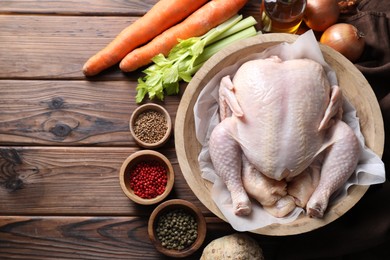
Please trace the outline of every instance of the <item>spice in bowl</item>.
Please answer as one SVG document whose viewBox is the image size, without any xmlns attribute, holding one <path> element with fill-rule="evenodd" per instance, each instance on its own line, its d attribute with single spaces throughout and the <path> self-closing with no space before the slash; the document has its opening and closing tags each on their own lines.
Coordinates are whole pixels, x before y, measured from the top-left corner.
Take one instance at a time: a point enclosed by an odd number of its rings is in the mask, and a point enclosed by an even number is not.
<svg viewBox="0 0 390 260">
<path fill-rule="evenodd" d="M 150 240 L 157 250 L 167 256 L 176 257 L 186 257 L 192 254 L 200 248 L 203 243 L 206 236 L 207 229 L 205 219 L 200 209 L 190 202 L 182 199 L 173 199 L 164 202 L 157 206 L 153 211 L 148 222 L 148 232 Z"/>
<path fill-rule="evenodd" d="M 169 113 L 161 106 L 153 103 L 149 103 L 141 106 L 136 109 L 133 113 L 130 120 L 130 130 L 136 142 L 141 146 L 147 148 L 156 148 L 162 146 L 168 139 L 170 135 L 172 128 L 171 120 Z"/>
<path fill-rule="evenodd" d="M 134 132 L 137 137 L 143 142 L 152 144 L 157 142 L 163 138 L 168 129 L 167 125 L 167 121 L 165 117 L 161 112 L 152 110 L 145 110 L 144 112 L 140 113 L 134 122 Z"/>
<path fill-rule="evenodd" d="M 164 193 L 167 183 L 167 171 L 165 167 L 156 160 L 150 160 L 148 161 L 141 161 L 135 165 L 135 167 L 131 170 L 129 178 L 130 188 L 134 190 L 134 194 L 144 199 L 151 199 L 156 197 Z"/>
<path fill-rule="evenodd" d="M 153 150 L 140 150 L 129 156 L 122 164 L 119 175 L 120 185 L 126 196 L 138 204 L 149 205 L 157 203 L 165 199 L 173 188 L 174 180 L 174 172 L 171 162 L 162 154 Z"/>
<path fill-rule="evenodd" d="M 197 224 L 196 220 L 193 215 L 189 213 L 182 209 L 177 209 L 161 215 L 157 222 L 156 233 L 157 237 L 160 241 L 162 246 L 168 249 L 182 250 L 187 247 L 191 246 L 195 241 L 197 237 Z"/>
</svg>

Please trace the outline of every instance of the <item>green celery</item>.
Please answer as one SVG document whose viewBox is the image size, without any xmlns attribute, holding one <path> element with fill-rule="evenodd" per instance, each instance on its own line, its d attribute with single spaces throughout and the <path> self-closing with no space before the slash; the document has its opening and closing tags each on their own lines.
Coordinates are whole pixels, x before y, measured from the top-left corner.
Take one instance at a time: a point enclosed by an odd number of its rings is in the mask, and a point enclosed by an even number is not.
<svg viewBox="0 0 390 260">
<path fill-rule="evenodd" d="M 215 42 L 232 35 L 257 24 L 257 22 L 253 16 L 249 16 L 234 25 L 230 28 L 220 34 L 211 41 L 208 43 L 210 44 Z"/>
<path fill-rule="evenodd" d="M 220 40 L 217 42 L 206 47 L 204 51 L 195 61 L 195 65 L 191 71 L 190 72 L 191 75 L 194 75 L 207 60 L 216 53 L 225 47 L 232 43 L 241 39 L 245 39 L 254 36 L 258 34 L 261 34 L 261 32 L 256 31 L 255 27 L 251 25 L 251 27 L 245 29 L 239 32 Z"/>
<path fill-rule="evenodd" d="M 203 53 L 195 60 L 195 66 L 202 64 L 207 60 L 213 55 L 228 45 L 238 40 L 248 38 L 256 35 L 257 33 L 256 29 L 252 26 L 247 28 L 232 35 L 222 39 L 210 45 L 205 48 Z"/>
<path fill-rule="evenodd" d="M 179 40 L 179 42 L 170 52 L 166 58 L 161 53 L 152 59 L 153 64 L 144 70 L 145 76 L 138 79 L 136 102 L 140 103 L 148 93 L 149 99 L 157 98 L 163 101 L 164 95 L 173 95 L 179 93 L 179 82 L 182 80 L 189 83 L 192 77 L 205 61 L 222 48 L 235 41 L 253 36 L 257 33 L 253 25 L 257 23 L 253 17 L 249 17 L 242 20 L 242 15 L 236 15 L 227 21 L 212 29 L 201 37 L 194 37 L 184 40 Z"/>
</svg>

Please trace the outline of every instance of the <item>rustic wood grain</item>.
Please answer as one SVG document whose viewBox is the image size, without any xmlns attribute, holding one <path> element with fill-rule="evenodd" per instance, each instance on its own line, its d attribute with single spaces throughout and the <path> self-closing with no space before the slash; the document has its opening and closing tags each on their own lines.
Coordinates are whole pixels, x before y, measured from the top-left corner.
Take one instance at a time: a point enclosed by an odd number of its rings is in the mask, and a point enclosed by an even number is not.
<svg viewBox="0 0 390 260">
<path fill-rule="evenodd" d="M 2 0 L 0 7 L 0 14 L 49 14 L 72 15 L 89 16 L 93 15 L 104 16 L 143 16 L 158 0 L 129 1 L 111 0 L 86 0 L 80 1 L 68 0 L 60 1 L 42 0 L 38 1 L 34 0 Z M 258 15 L 261 1 L 250 0 L 243 9 L 242 12 L 249 15 Z"/>
<path fill-rule="evenodd" d="M 119 169 L 126 158 L 139 149 L 134 147 L 124 148 L 117 147 L 107 148 L 77 147 L 4 147 L 0 148 L 0 213 L 7 215 L 23 215 L 27 214 L 46 215 L 118 215 L 141 216 L 147 217 L 155 206 L 144 206 L 136 204 L 128 199 L 120 188 L 119 179 Z M 175 150 L 171 148 L 159 149 L 172 163 L 175 173 L 175 183 L 172 191 L 166 199 L 171 199 L 177 197 L 191 201 L 200 208 L 207 215 L 211 214 L 196 198 L 189 188 L 182 175 L 176 157 Z"/>
<path fill-rule="evenodd" d="M 1 0 L 0 5 L 0 220 L 0 259 L 168 259 L 154 249 L 147 236 L 147 220 L 155 206 L 140 206 L 129 201 L 120 188 L 118 178 L 120 165 L 128 155 L 140 149 L 128 135 L 128 122 L 131 112 L 137 105 L 134 101 L 136 81 L 141 74 L 141 70 L 131 73 L 122 73 L 116 65 L 93 78 L 85 78 L 81 71 L 82 66 L 88 58 L 106 45 L 124 28 L 132 23 L 150 9 L 159 0 L 83 0 L 79 1 L 71 0 Z M 231 227 L 208 210 L 192 192 L 183 176 L 177 160 L 173 135 L 168 143 L 159 150 L 169 158 L 174 166 L 176 182 L 168 199 L 177 198 L 188 200 L 200 208 L 206 217 L 208 231 L 204 245 L 199 251 L 188 259 L 198 259 L 204 246 L 213 239 L 235 232 Z M 267 259 L 274 259 L 281 250 L 292 244 L 281 259 L 298 259 L 306 253 L 306 249 L 301 249 L 294 253 L 296 244 L 306 245 L 307 238 L 315 244 L 326 233 L 326 229 L 322 232 L 312 233 L 307 236 L 285 238 L 251 234 L 262 246 Z M 182 84 L 180 95 L 166 98 L 164 102 L 158 102 L 166 107 L 175 121 L 176 111 L 186 84 Z M 260 1 L 249 0 L 241 13 L 259 18 Z"/>
<path fill-rule="evenodd" d="M 130 1 L 106 0 L 84 0 L 78 1 L 70 0 L 60 1 L 42 0 L 38 1 L 34 0 L 6 0 L 1 1 L 0 10 L 0 14 L 6 14 L 10 13 L 15 14 L 45 14 L 78 15 L 94 15 L 105 16 L 109 15 L 114 16 L 122 15 L 131 16 L 140 16 L 147 12 L 158 0 Z"/>
<path fill-rule="evenodd" d="M 0 258 L 22 257 L 30 259 L 78 257 L 88 259 L 127 258 L 148 259 L 161 257 L 148 242 L 145 223 L 154 206 L 140 206 L 128 200 L 120 188 L 118 178 L 119 168 L 126 157 L 139 149 L 129 135 L 128 123 L 131 113 L 137 105 L 134 101 L 136 82 L 141 72 L 124 74 L 115 66 L 93 78 L 86 79 L 80 70 L 84 62 L 113 39 L 120 31 L 146 12 L 157 1 L 2 1 L 0 8 L 0 64 L 4 64 L 0 73 L 0 167 L 0 229 Z M 199 207 L 206 216 L 214 216 L 197 199 L 189 188 L 180 171 L 174 149 L 174 136 L 160 151 L 167 155 L 174 165 L 176 180 L 173 190 L 168 198 L 181 198 L 192 202 Z M 170 113 L 174 122 L 180 95 L 173 97 L 167 97 L 164 102 L 156 102 L 164 105 Z M 220 232 L 212 232 L 211 239 L 232 231 L 229 226 L 217 219 L 216 230 Z M 109 224 L 123 226 L 123 230 L 113 232 L 110 238 L 107 233 L 102 237 L 103 232 Z M 122 235 L 131 233 L 126 242 L 120 243 Z M 126 222 L 137 223 L 133 229 Z"/>
<path fill-rule="evenodd" d="M 131 16 L 80 16 L 48 15 L 34 15 L 0 15 L 0 54 L 0 64 L 8 64 L 0 69 L 0 79 L 72 79 L 85 79 L 81 69 L 86 60 L 107 45 L 118 33 L 139 17 Z M 101 80 L 112 79 L 120 79 L 124 80 L 129 77 L 135 79 L 140 75 L 136 73 L 129 73 L 125 74 L 120 71 L 117 65 L 92 78 Z M 12 1 L 0 6 L 26 5 L 25 1 Z M 74 11 L 80 6 L 92 7 L 92 14 L 94 4 L 81 2 L 75 6 Z M 252 5 L 247 8 L 256 14 L 258 9 L 256 5 Z M 75 3 L 74 1 L 66 2 L 63 10 Z M 60 3 L 63 1 L 54 1 L 49 7 Z M 38 10 L 46 10 L 39 6 Z M 127 1 L 117 1 L 122 4 Z M 146 10 L 150 5 L 150 3 L 146 5 Z M 35 4 L 31 4 L 32 9 Z M 126 2 L 133 3 L 133 1 Z"/>
<path fill-rule="evenodd" d="M 135 103 L 136 85 L 134 81 L 81 81 L 25 80 L 21 81 L 13 80 L 0 80 L 0 125 L 0 143 L 5 144 L 65 145 L 70 145 L 131 146 L 136 146 L 134 141 L 130 134 L 129 125 L 130 115 L 139 104 Z M 174 123 L 177 106 L 180 100 L 180 95 L 166 97 L 164 102 L 152 101 L 163 105 L 171 115 Z"/>
<path fill-rule="evenodd" d="M 135 17 L 104 17 L 74 16 L 4 15 L 0 17 L 0 43 L 0 64 L 5 64 L 0 72 L 0 79 L 85 79 L 81 69 L 86 60 L 109 43 L 119 32 L 136 19 Z M 128 77 L 120 71 L 116 65 L 97 77 L 101 80 L 105 74 L 109 78 L 113 78 L 125 80 Z M 138 75 L 134 73 L 129 76 L 133 78 Z"/>
<path fill-rule="evenodd" d="M 147 234 L 147 223 L 148 219 L 136 217 L 114 217 L 110 216 L 98 217 L 71 217 L 67 216 L 51 217 L 29 216 L 10 216 L 0 217 L 0 259 L 9 259 L 17 255 L 26 259 L 149 259 L 167 259 L 164 256 L 156 251 L 150 241 Z M 204 245 L 193 255 L 185 259 L 198 259 L 204 247 L 212 240 L 222 235 L 228 234 L 233 230 L 217 219 L 212 217 L 206 219 L 208 225 L 207 235 Z"/>
</svg>

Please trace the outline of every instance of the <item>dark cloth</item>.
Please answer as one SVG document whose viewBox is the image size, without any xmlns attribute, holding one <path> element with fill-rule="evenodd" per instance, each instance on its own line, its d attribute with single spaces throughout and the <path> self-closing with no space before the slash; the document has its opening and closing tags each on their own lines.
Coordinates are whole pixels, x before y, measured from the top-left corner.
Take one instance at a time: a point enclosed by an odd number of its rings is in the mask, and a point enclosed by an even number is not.
<svg viewBox="0 0 390 260">
<path fill-rule="evenodd" d="M 356 67 L 360 70 L 367 79 L 372 87 L 378 99 L 381 109 L 384 121 L 385 129 L 385 147 L 383 156 L 383 160 L 386 166 L 387 178 L 389 178 L 390 162 L 390 74 L 390 1 L 386 0 L 361 0 L 356 7 L 356 12 L 351 15 L 342 16 L 341 20 L 353 25 L 364 34 L 365 45 L 365 49 L 359 60 L 355 63 Z"/>
<path fill-rule="evenodd" d="M 346 19 L 347 22 L 357 27 L 359 31 L 363 32 L 366 45 L 363 55 L 356 64 L 359 70 L 366 76 L 371 78 L 376 77 L 390 79 L 390 5 L 390 1 L 376 0 L 362 0 L 357 7 L 357 14 L 351 16 Z M 385 87 L 386 81 L 383 81 L 383 87 Z M 387 83 L 387 88 L 390 87 Z"/>
<path fill-rule="evenodd" d="M 390 181 L 383 184 L 372 186 L 358 203 L 344 215 L 335 221 L 319 229 L 303 234 L 286 237 L 280 237 L 280 249 L 268 259 L 283 260 L 386 260 L 390 259 Z"/>
<path fill-rule="evenodd" d="M 390 56 L 390 0 L 361 0 L 353 13 L 341 15 L 340 21 L 352 24 L 365 34 L 365 51 L 355 65 L 367 79 L 374 91 L 378 99 L 383 117 L 385 129 L 385 145 L 382 159 L 385 164 L 387 179 L 385 183 L 371 186 L 368 191 L 356 205 L 342 217 L 322 228 L 303 234 L 282 239 L 281 249 L 273 259 L 293 260 L 298 259 L 317 260 L 384 259 L 390 259 L 390 184 L 389 180 L 390 162 Z"/>
</svg>

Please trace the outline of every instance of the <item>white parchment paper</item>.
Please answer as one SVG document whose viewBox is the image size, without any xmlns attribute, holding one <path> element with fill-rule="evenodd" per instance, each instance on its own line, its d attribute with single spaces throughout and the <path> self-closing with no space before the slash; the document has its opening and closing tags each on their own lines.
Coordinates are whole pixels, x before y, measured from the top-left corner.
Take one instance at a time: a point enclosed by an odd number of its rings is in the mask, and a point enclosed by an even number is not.
<svg viewBox="0 0 390 260">
<path fill-rule="evenodd" d="M 234 64 L 225 68 L 215 75 L 209 83 L 202 90 L 194 107 L 195 122 L 197 139 L 203 146 L 198 158 L 203 178 L 212 182 L 213 186 L 211 196 L 214 201 L 225 217 L 234 229 L 238 231 L 250 231 L 275 223 L 288 223 L 293 221 L 305 211 L 298 207 L 286 217 L 282 218 L 278 218 L 274 217 L 268 213 L 255 201 L 252 202 L 252 213 L 248 216 L 237 216 L 234 214 L 230 194 L 222 180 L 217 176 L 212 165 L 208 150 L 208 143 L 209 137 L 214 127 L 219 123 L 218 108 L 218 89 L 221 78 L 227 75 L 233 77 L 240 65 L 249 60 L 267 58 L 273 55 L 279 56 L 282 60 L 286 60 L 302 58 L 308 58 L 316 61 L 323 65 L 330 81 L 331 85 L 337 85 L 337 78 L 335 73 L 325 61 L 316 39 L 312 31 L 309 31 L 298 37 L 294 43 L 283 43 L 271 47 L 260 53 L 256 53 L 239 60 Z M 344 99 L 343 109 L 344 111 L 343 119 L 347 124 L 351 126 L 358 137 L 363 149 L 356 171 L 338 194 L 332 198 L 329 204 L 330 205 L 347 194 L 347 189 L 352 185 L 371 185 L 385 182 L 385 171 L 384 164 L 378 156 L 364 145 L 364 138 L 360 130 L 359 120 L 356 116 L 356 111 L 351 104 Z"/>
</svg>

